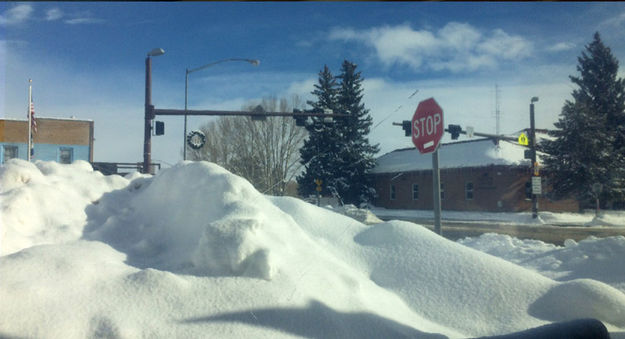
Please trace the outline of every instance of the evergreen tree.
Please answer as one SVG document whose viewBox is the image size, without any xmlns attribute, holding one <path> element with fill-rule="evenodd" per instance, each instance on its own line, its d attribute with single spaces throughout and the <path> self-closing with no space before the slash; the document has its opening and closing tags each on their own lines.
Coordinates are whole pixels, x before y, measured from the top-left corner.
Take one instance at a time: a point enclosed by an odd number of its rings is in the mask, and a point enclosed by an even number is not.
<svg viewBox="0 0 625 339">
<path fill-rule="evenodd" d="M 578 60 L 577 70 L 581 76 L 570 76 L 571 82 L 580 87 L 572 92 L 573 101 L 566 100 L 561 113 L 559 121 L 555 123 L 556 130 L 550 133 L 554 140 L 543 142 L 543 148 L 547 155 L 543 161 L 552 174 L 551 180 L 556 198 L 572 194 L 583 201 L 593 200 L 592 185 L 598 183 L 603 184 L 603 191 L 600 197 L 602 201 L 624 200 L 625 196 L 625 80 L 617 79 L 618 61 L 601 41 L 599 33 L 595 33 L 593 41 L 587 45 Z"/>
<path fill-rule="evenodd" d="M 305 126 L 309 136 L 300 150 L 301 160 L 304 170 L 296 179 L 298 183 L 298 190 L 300 195 L 307 196 L 316 193 L 316 185 L 314 181 L 317 179 L 323 180 L 321 195 L 331 195 L 335 185 L 334 174 L 336 166 L 338 154 L 337 131 L 329 124 L 325 122 L 323 118 L 313 116 Z M 326 65 L 319 75 L 318 84 L 314 85 L 315 89 L 311 93 L 316 96 L 317 100 L 306 102 L 312 107 L 315 112 L 322 113 L 326 110 L 335 110 L 337 89 L 336 81 L 330 70 Z"/>
<path fill-rule="evenodd" d="M 342 81 L 337 96 L 337 113 L 350 115 L 348 118 L 336 119 L 336 127 L 340 140 L 340 147 L 337 167 L 335 171 L 336 180 L 334 184 L 337 192 L 345 203 L 352 203 L 358 205 L 371 201 L 375 195 L 372 179 L 368 172 L 375 166 L 375 155 L 378 151 L 378 145 L 370 145 L 368 137 L 372 123 L 372 118 L 362 102 L 363 94 L 361 73 L 356 71 L 357 65 L 346 60 L 342 64 L 341 74 L 338 78 Z"/>
</svg>

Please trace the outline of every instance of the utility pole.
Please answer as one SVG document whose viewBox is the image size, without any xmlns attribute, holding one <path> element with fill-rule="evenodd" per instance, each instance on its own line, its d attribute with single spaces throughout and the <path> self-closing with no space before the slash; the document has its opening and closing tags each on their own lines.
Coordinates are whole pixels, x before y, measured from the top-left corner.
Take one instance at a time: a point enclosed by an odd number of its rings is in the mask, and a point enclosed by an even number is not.
<svg viewBox="0 0 625 339">
<path fill-rule="evenodd" d="M 163 55 L 165 53 L 163 49 L 155 48 L 147 54 L 146 61 L 145 88 L 145 102 L 144 125 L 144 160 L 142 173 L 152 173 L 151 168 L 151 123 L 154 118 L 153 109 L 151 101 L 151 57 Z"/>
<path fill-rule="evenodd" d="M 538 97 L 532 97 L 530 105 L 530 139 L 531 161 L 531 173 L 532 177 L 537 177 L 536 147 L 535 121 L 534 102 L 539 101 Z M 532 218 L 535 219 L 538 217 L 538 198 L 536 193 L 532 187 Z M 540 177 L 537 178 L 540 180 Z"/>
<path fill-rule="evenodd" d="M 434 220 L 434 228 L 436 233 L 442 236 L 441 219 L 441 206 L 440 181 L 439 158 L 439 146 L 432 154 L 433 178 L 433 198 Z"/>
<path fill-rule="evenodd" d="M 496 135 L 500 135 L 500 112 L 499 95 L 499 91 L 498 84 L 496 84 L 495 89 L 495 109 L 496 129 Z"/>
<path fill-rule="evenodd" d="M 151 59 L 149 55 L 146 59 L 146 69 L 145 92 L 145 103 L 144 126 L 144 157 L 143 168 L 142 173 L 151 173 L 151 167 L 150 169 L 151 159 L 151 122 L 154 117 L 152 116 L 151 101 Z"/>
</svg>

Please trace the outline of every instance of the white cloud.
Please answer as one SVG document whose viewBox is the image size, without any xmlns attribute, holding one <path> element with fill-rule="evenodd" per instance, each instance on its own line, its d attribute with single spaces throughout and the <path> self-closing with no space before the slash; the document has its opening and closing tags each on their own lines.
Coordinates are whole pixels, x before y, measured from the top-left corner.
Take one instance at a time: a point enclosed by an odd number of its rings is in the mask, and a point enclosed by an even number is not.
<svg viewBox="0 0 625 339">
<path fill-rule="evenodd" d="M 576 46 L 574 43 L 566 42 L 560 42 L 548 48 L 548 51 L 553 52 L 557 52 L 564 51 L 572 49 Z"/>
<path fill-rule="evenodd" d="M 490 37 L 485 39 L 477 45 L 477 50 L 491 56 L 500 56 L 506 59 L 510 60 L 522 58 L 529 56 L 529 54 L 531 43 L 519 36 L 511 36 L 500 29 L 495 29 L 492 33 Z"/>
<path fill-rule="evenodd" d="M 33 7 L 28 4 L 20 4 L 15 6 L 14 6 L 6 11 L 0 15 L 0 25 L 6 26 L 19 24 L 29 19 L 33 11 Z"/>
<path fill-rule="evenodd" d="M 473 71 L 481 69 L 491 69 L 497 67 L 502 60 L 518 60 L 530 56 L 532 43 L 521 36 L 511 35 L 500 29 L 496 29 L 486 34 L 471 25 L 463 23 L 451 22 L 437 31 L 423 30 L 415 30 L 407 24 L 392 26 L 375 27 L 370 29 L 357 31 L 351 28 L 334 27 L 327 38 L 331 40 L 352 41 L 361 43 L 374 49 L 377 57 L 382 63 L 388 66 L 394 64 L 405 64 L 416 70 L 430 69 L 435 70 L 447 70 L 453 72 Z"/>
<path fill-rule="evenodd" d="M 279 96 L 285 97 L 289 97 L 292 95 L 297 95 L 305 100 L 313 100 L 311 92 L 314 88 L 314 85 L 318 83 L 316 78 L 309 78 L 304 80 L 291 82 L 287 89 Z"/>
<path fill-rule="evenodd" d="M 60 9 L 56 8 L 53 8 L 46 11 L 46 20 L 49 21 L 54 21 L 62 18 L 64 14 Z"/>
<path fill-rule="evenodd" d="M 64 21 L 67 24 L 73 24 L 71 25 L 78 24 L 93 24 L 102 23 L 105 21 L 102 19 L 87 17 L 80 17 L 82 18 L 78 18 L 68 19 Z"/>
<path fill-rule="evenodd" d="M 445 45 L 449 46 L 457 50 L 469 50 L 481 40 L 482 34 L 470 25 L 451 22 L 441 29 L 438 35 L 444 41 Z"/>
<path fill-rule="evenodd" d="M 80 24 L 96 24 L 105 22 L 105 20 L 94 17 L 91 11 L 80 11 L 78 12 L 71 13 L 67 15 L 69 18 L 63 21 L 67 24 L 73 25 Z"/>
<path fill-rule="evenodd" d="M 606 26 L 619 26 L 625 23 L 625 12 L 623 12 L 602 22 L 601 22 L 599 26 L 601 27 Z"/>
</svg>

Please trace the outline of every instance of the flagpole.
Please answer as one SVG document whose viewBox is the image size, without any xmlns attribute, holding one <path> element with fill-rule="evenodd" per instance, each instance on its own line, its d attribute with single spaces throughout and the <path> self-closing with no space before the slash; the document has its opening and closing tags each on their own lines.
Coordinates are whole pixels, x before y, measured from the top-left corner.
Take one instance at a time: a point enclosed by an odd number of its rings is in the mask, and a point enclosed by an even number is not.
<svg viewBox="0 0 625 339">
<path fill-rule="evenodd" d="M 32 141 L 32 111 L 31 113 L 32 107 L 32 79 L 29 79 L 29 87 L 28 108 L 27 112 L 28 120 L 28 140 L 27 159 L 30 163 L 31 159 Z"/>
</svg>

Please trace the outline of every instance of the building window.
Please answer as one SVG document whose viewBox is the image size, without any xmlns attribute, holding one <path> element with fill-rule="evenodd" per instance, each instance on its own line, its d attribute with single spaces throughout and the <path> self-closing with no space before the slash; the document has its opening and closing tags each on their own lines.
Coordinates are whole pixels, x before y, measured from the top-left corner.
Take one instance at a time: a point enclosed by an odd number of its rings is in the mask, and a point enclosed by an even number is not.
<svg viewBox="0 0 625 339">
<path fill-rule="evenodd" d="M 59 163 L 66 164 L 71 164 L 73 160 L 73 149 L 71 148 L 67 148 L 63 147 L 59 149 Z"/>
<path fill-rule="evenodd" d="M 441 200 L 444 200 L 445 196 L 445 194 L 444 187 L 445 189 L 444 183 L 441 182 L 440 185 L 440 196 Z"/>
<path fill-rule="evenodd" d="M 391 185 L 390 188 L 390 200 L 395 200 L 396 198 L 396 192 L 395 185 Z"/>
<path fill-rule="evenodd" d="M 419 185 L 417 184 L 413 184 L 412 187 L 412 199 L 414 200 L 418 200 L 419 196 Z"/>
<path fill-rule="evenodd" d="M 473 200 L 473 188 L 474 190 L 473 183 L 471 182 L 467 182 L 465 185 L 465 199 L 468 200 Z"/>
<path fill-rule="evenodd" d="M 18 158 L 18 147 L 13 145 L 4 145 L 3 148 L 3 163 L 6 163 L 9 159 Z"/>
</svg>

